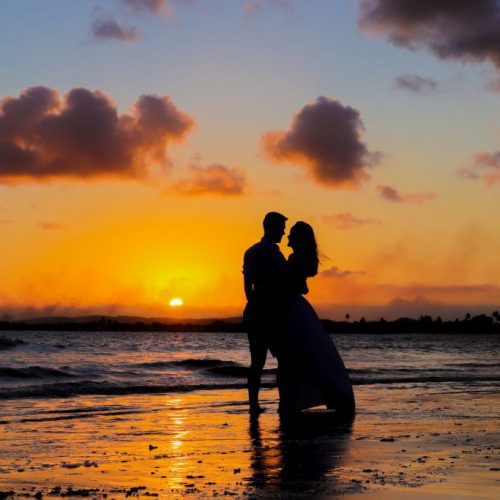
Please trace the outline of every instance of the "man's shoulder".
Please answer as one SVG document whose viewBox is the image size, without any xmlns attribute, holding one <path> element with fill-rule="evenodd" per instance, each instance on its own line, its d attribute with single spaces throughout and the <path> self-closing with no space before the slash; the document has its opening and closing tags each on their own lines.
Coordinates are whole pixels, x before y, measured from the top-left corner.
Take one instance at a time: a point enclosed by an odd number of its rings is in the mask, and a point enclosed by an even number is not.
<svg viewBox="0 0 500 500">
<path fill-rule="evenodd" d="M 251 246 L 245 251 L 245 255 L 250 255 L 265 251 L 265 247 L 267 246 L 263 240 L 260 240 Z"/>
<path fill-rule="evenodd" d="M 263 239 L 253 245 L 246 250 L 244 256 L 246 259 L 257 258 L 265 258 L 277 254 L 281 254 L 279 247 L 275 244 Z"/>
<path fill-rule="evenodd" d="M 271 265 L 281 264 L 287 261 L 276 244 L 261 240 L 247 249 L 244 255 L 244 262 L 256 262 L 267 263 Z"/>
</svg>

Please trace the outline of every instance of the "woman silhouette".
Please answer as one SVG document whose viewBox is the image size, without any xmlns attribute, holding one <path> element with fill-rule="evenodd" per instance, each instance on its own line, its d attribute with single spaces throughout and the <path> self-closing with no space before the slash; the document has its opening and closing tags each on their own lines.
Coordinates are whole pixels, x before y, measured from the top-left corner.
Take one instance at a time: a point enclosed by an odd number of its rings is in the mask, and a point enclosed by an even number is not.
<svg viewBox="0 0 500 500">
<path fill-rule="evenodd" d="M 283 355 L 279 358 L 278 383 L 280 391 L 280 413 L 287 414 L 316 406 L 323 405 L 340 413 L 353 414 L 355 407 L 354 394 L 349 376 L 342 360 L 332 340 L 325 330 L 314 309 L 303 296 L 308 293 L 307 278 L 316 276 L 319 262 L 316 241 L 312 227 L 307 223 L 299 221 L 291 228 L 288 238 L 288 245 L 293 251 L 287 262 L 288 288 L 287 308 L 285 317 L 288 336 Z"/>
</svg>

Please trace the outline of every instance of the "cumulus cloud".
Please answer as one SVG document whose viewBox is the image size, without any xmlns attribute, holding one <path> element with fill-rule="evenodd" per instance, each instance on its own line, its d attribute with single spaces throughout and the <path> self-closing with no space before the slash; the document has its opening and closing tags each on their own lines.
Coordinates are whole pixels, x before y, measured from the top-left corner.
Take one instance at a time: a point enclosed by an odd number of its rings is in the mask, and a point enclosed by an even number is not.
<svg viewBox="0 0 500 500">
<path fill-rule="evenodd" d="M 349 230 L 357 228 L 366 225 L 377 224 L 381 224 L 380 220 L 369 218 L 360 218 L 355 216 L 348 212 L 322 216 L 322 221 L 326 223 L 331 225 L 337 229 L 342 230 Z"/>
<path fill-rule="evenodd" d="M 0 182 L 39 180 L 52 180 L 56 178 L 88 179 L 101 177 L 140 178 L 148 176 L 150 166 L 168 163 L 167 148 L 172 142 L 182 141 L 195 123 L 191 117 L 177 108 L 168 96 L 142 95 L 135 103 L 129 114 L 119 114 L 113 101 L 102 92 L 78 88 L 72 89 L 62 99 L 57 91 L 44 87 L 31 87 L 22 92 L 19 97 L 7 97 L 0 101 Z"/>
<path fill-rule="evenodd" d="M 262 144 L 264 151 L 271 160 L 277 163 L 295 163 L 305 168 L 308 173 L 317 183 L 331 187 L 355 187 L 369 178 L 367 167 L 375 165 L 379 160 L 380 154 L 369 151 L 362 139 L 364 128 L 359 111 L 328 97 L 319 97 L 316 101 L 303 107 L 294 117 L 289 131 L 267 131 L 262 138 Z"/>
<path fill-rule="evenodd" d="M 462 61 L 489 62 L 500 70 L 500 2 L 496 0 L 438 0 L 434 1 L 420 0 L 361 0 L 359 25 L 363 30 L 384 34 L 392 44 L 412 50 L 424 49 L 442 59 L 457 59 Z"/>
<path fill-rule="evenodd" d="M 288 11 L 292 12 L 294 10 L 291 0 L 246 0 L 244 4 L 244 8 L 246 12 L 251 14 L 255 13 L 263 8 L 269 7 Z"/>
<path fill-rule="evenodd" d="M 462 177 L 469 180 L 483 180 L 487 186 L 491 186 L 500 183 L 500 151 L 495 153 L 480 153 L 476 154 L 471 165 L 458 169 L 458 174 Z"/>
<path fill-rule="evenodd" d="M 378 185 L 376 188 L 382 198 L 388 201 L 402 203 L 413 203 L 418 204 L 438 198 L 436 193 L 402 193 L 390 186 L 382 185 Z"/>
<path fill-rule="evenodd" d="M 324 277 L 345 278 L 354 276 L 358 276 L 366 274 L 364 271 L 357 271 L 343 270 L 335 266 L 333 266 L 321 272 L 320 275 Z"/>
<path fill-rule="evenodd" d="M 418 94 L 432 92 L 438 90 L 439 84 L 436 80 L 429 78 L 422 77 L 418 75 L 411 74 L 407 74 L 396 77 L 395 86 L 397 89 L 406 90 Z"/>
<path fill-rule="evenodd" d="M 243 195 L 246 184 L 246 176 L 242 169 L 235 167 L 231 168 L 219 164 L 215 164 L 205 167 L 195 165 L 189 166 L 189 176 L 175 183 L 169 191 L 179 195 L 190 196 L 209 195 L 232 196 Z"/>
<path fill-rule="evenodd" d="M 138 30 L 134 27 L 124 27 L 115 20 L 111 18 L 107 18 L 105 19 L 95 19 L 92 24 L 91 31 L 94 38 L 104 40 L 117 40 L 125 42 L 136 42 L 139 38 Z"/>
</svg>

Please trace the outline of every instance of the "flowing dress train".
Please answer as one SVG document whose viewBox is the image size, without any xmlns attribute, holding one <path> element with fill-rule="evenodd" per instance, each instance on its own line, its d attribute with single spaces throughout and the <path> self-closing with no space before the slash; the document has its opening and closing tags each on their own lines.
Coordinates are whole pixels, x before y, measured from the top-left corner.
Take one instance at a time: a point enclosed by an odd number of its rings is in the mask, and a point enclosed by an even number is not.
<svg viewBox="0 0 500 500">
<path fill-rule="evenodd" d="M 322 405 L 340 412 L 353 413 L 355 405 L 353 390 L 348 373 L 333 341 L 326 331 L 312 306 L 300 293 L 292 293 L 289 298 L 286 312 L 287 334 L 287 347 L 279 361 L 278 376 L 278 383 L 280 391 L 281 409 L 285 411 L 297 411 Z"/>
</svg>

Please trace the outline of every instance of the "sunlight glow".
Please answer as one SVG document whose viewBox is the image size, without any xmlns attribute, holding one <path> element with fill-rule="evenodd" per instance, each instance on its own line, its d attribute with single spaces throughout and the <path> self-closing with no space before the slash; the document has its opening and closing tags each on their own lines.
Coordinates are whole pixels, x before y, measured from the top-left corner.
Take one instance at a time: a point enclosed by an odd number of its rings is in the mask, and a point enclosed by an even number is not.
<svg viewBox="0 0 500 500">
<path fill-rule="evenodd" d="M 184 303 L 182 299 L 175 297 L 177 298 L 173 298 L 169 301 L 169 305 L 172 307 L 178 307 L 183 305 Z"/>
</svg>

